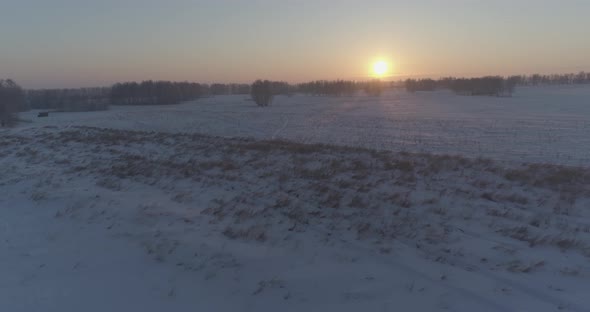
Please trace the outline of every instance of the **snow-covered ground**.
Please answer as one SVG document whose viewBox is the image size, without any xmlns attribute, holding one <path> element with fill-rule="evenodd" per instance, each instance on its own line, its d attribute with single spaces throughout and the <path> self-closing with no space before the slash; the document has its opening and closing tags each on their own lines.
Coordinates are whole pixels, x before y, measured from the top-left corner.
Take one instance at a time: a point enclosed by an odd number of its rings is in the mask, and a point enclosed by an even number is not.
<svg viewBox="0 0 590 312">
<path fill-rule="evenodd" d="M 32 121 L 28 126 L 51 125 L 75 125 L 105 127 L 132 130 L 199 133 L 228 137 L 250 137 L 262 139 L 279 138 L 305 143 L 325 143 L 400 151 L 457 154 L 521 162 L 546 162 L 584 166 L 590 162 L 590 87 L 586 86 L 520 87 L 512 98 L 458 96 L 446 91 L 411 94 L 401 90 L 389 92 L 377 98 L 362 95 L 351 97 L 318 97 L 298 95 L 290 97 L 277 97 L 271 107 L 259 108 L 245 96 L 220 96 L 174 106 L 132 107 L 111 107 L 111 111 L 90 113 L 56 113 L 47 118 L 37 118 L 34 110 L 21 116 Z"/>
<path fill-rule="evenodd" d="M 588 157 L 589 89 L 585 88 L 522 89 L 514 98 L 469 98 L 443 93 L 410 95 L 398 91 L 381 98 L 320 98 L 298 96 L 279 98 L 272 107 L 261 109 L 240 97 L 220 97 L 169 107 L 115 107 L 110 112 L 56 113 L 45 119 L 24 113 L 32 122 L 0 133 L 0 311 L 520 311 L 590 311 L 590 211 L 590 168 L 523 164 L 514 160 L 580 164 Z M 349 147 L 258 140 L 274 138 L 353 145 Z M 470 157 L 404 153 L 400 150 L 460 154 Z M 481 154 L 501 161 L 473 158 Z M 467 143 L 477 139 L 481 149 Z"/>
</svg>

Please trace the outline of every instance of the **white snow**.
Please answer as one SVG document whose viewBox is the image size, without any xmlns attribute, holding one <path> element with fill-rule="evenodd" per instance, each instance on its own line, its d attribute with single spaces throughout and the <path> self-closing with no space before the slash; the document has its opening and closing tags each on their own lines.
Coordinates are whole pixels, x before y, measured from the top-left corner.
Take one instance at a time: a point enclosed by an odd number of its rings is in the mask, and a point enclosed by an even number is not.
<svg viewBox="0 0 590 312">
<path fill-rule="evenodd" d="M 545 162 L 585 166 L 590 160 L 590 86 L 553 86 L 549 87 L 520 87 L 513 97 L 476 97 L 458 96 L 445 91 L 410 94 L 401 90 L 389 92 L 378 98 L 361 95 L 350 97 L 320 97 L 297 95 L 290 97 L 278 96 L 271 107 L 259 108 L 245 96 L 218 96 L 178 105 L 145 107 L 113 106 L 110 111 L 90 113 L 56 113 L 47 118 L 36 118 L 38 110 L 25 113 L 22 117 L 33 122 L 27 126 L 52 125 L 82 125 L 132 130 L 197 133 L 228 137 L 251 137 L 261 139 L 279 138 L 305 143 L 324 143 L 356 146 L 397 151 L 455 154 L 520 162 Z"/>
<path fill-rule="evenodd" d="M 413 95 L 395 91 L 381 98 L 281 97 L 264 110 L 239 97 L 217 97 L 170 107 L 116 107 L 106 112 L 50 114 L 50 118 L 36 118 L 33 111 L 22 115 L 33 122 L 0 133 L 0 311 L 515 311 L 590 311 L 588 287 L 590 280 L 590 170 L 583 168 L 520 164 L 528 160 L 584 166 L 589 156 L 590 88 L 523 88 L 514 98 L 483 98 L 459 97 L 443 92 Z M 375 148 L 383 151 L 258 140 L 274 138 Z M 447 153 L 495 158 L 498 162 L 483 159 L 401 153 L 396 151 Z"/>
</svg>

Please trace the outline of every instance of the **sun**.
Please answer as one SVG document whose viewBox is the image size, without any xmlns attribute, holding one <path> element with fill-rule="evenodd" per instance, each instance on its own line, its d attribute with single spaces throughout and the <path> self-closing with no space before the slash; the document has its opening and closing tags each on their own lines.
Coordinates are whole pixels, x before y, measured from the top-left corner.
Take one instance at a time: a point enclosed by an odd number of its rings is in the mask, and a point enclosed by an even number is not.
<svg viewBox="0 0 590 312">
<path fill-rule="evenodd" d="M 373 74 L 378 77 L 381 77 L 388 73 L 389 68 L 388 63 L 384 61 L 378 61 L 373 64 Z"/>
</svg>

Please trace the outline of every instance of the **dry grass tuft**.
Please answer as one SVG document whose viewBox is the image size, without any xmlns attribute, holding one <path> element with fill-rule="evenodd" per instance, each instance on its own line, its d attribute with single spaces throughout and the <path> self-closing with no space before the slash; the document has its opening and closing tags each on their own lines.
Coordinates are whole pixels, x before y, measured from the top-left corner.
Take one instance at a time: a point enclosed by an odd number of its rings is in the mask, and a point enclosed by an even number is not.
<svg viewBox="0 0 590 312">
<path fill-rule="evenodd" d="M 229 226 L 223 231 L 223 235 L 231 239 L 253 240 L 260 242 L 264 242 L 268 239 L 265 228 L 263 226 L 253 226 L 241 229 L 235 227 Z"/>
</svg>

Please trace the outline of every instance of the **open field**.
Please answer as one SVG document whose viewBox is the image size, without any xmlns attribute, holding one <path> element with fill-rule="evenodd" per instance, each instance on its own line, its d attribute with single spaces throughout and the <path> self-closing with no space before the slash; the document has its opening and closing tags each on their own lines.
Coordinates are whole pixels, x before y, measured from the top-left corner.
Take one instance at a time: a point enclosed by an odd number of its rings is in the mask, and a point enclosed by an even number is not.
<svg viewBox="0 0 590 312">
<path fill-rule="evenodd" d="M 36 111 L 20 115 L 31 122 L 0 131 L 0 276 L 0 311 L 187 311 L 362 311 L 589 311 L 587 291 L 590 275 L 590 170 L 587 166 L 590 132 L 590 88 L 524 88 L 513 98 L 458 97 L 445 92 L 410 94 L 394 91 L 381 98 L 279 97 L 272 107 L 262 109 L 240 96 L 210 98 L 175 106 L 113 107 L 112 111 L 83 113 L 51 113 L 49 118 L 36 118 Z"/>
<path fill-rule="evenodd" d="M 56 113 L 45 119 L 36 118 L 36 110 L 21 115 L 34 122 L 27 126 L 52 125 L 74 125 L 104 127 L 130 130 L 197 133 L 228 137 L 249 137 L 261 139 L 285 139 L 303 143 L 323 143 L 399 151 L 456 154 L 472 157 L 482 157 L 517 162 L 546 162 L 573 165 L 585 165 L 590 163 L 590 86 L 567 86 L 563 87 L 538 87 L 519 88 L 512 98 L 458 96 L 446 91 L 410 94 L 403 91 L 392 91 L 379 98 L 362 96 L 348 97 L 318 97 L 297 95 L 290 97 L 277 97 L 271 107 L 259 108 L 245 96 L 218 96 L 180 105 L 145 107 L 111 107 L 111 111 L 87 113 Z"/>
</svg>

